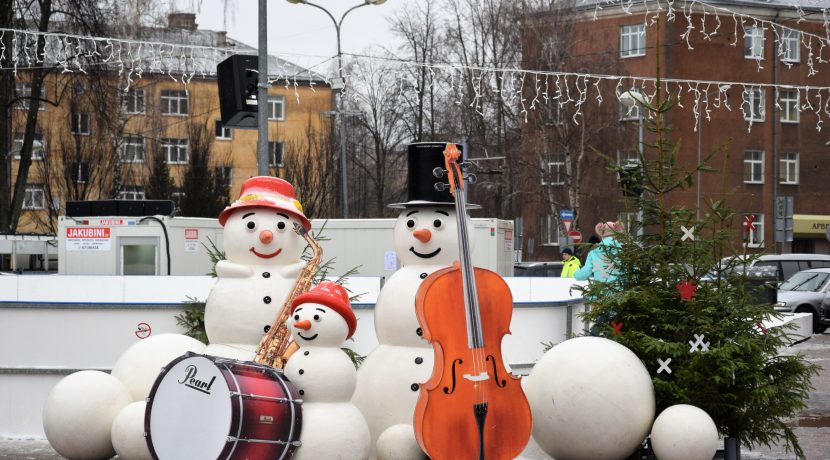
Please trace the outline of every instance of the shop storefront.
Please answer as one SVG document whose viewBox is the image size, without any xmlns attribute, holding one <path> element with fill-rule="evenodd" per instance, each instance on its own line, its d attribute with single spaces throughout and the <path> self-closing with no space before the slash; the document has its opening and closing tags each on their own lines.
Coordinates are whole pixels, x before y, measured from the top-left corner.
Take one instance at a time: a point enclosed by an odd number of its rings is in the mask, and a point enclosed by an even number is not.
<svg viewBox="0 0 830 460">
<path fill-rule="evenodd" d="M 830 254 L 830 246 L 827 235 L 830 228 L 830 215 L 817 215 L 795 214 L 793 217 L 793 232 L 794 236 L 791 251 L 794 253 L 807 253 Z"/>
</svg>

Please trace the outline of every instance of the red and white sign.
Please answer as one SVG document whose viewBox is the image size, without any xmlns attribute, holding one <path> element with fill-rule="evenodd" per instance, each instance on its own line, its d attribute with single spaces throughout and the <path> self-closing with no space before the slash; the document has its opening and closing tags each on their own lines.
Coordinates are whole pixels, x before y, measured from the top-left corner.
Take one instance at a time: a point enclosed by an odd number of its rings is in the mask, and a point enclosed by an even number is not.
<svg viewBox="0 0 830 460">
<path fill-rule="evenodd" d="M 573 221 L 571 220 L 563 220 L 562 222 L 564 226 L 566 233 L 569 233 Z"/>
<path fill-rule="evenodd" d="M 199 243 L 198 228 L 185 228 L 184 231 L 185 242 L 184 243 L 184 248 L 185 252 L 198 252 Z"/>
<path fill-rule="evenodd" d="M 109 251 L 111 248 L 111 239 L 110 228 L 106 227 L 68 227 L 66 230 L 66 250 L 71 251 Z"/>
<path fill-rule="evenodd" d="M 573 231 L 569 231 L 567 234 L 568 238 L 570 239 L 573 244 L 578 244 L 582 242 L 582 236 L 581 232 L 575 230 Z"/>
<path fill-rule="evenodd" d="M 100 219 L 99 221 L 99 225 L 112 226 L 117 226 L 124 225 L 124 220 L 122 219 Z"/>
</svg>

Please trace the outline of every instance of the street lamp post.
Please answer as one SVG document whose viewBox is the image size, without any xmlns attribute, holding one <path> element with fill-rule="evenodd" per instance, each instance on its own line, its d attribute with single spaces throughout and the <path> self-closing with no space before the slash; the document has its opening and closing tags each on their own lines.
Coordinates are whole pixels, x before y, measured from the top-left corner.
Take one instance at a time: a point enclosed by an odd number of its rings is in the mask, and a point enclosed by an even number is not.
<svg viewBox="0 0 830 460">
<path fill-rule="evenodd" d="M 338 80 L 332 83 L 332 90 L 339 90 L 336 104 L 337 124 L 339 133 L 339 140 L 343 210 L 343 218 L 349 218 L 349 207 L 347 169 L 346 149 L 345 138 L 345 122 L 343 114 L 343 98 L 342 91 L 345 85 L 343 70 L 341 43 L 341 26 L 346 16 L 351 12 L 358 8 L 370 5 L 382 5 L 387 0 L 364 0 L 363 3 L 353 6 L 344 12 L 339 21 L 325 8 L 317 4 L 304 0 L 286 0 L 290 3 L 295 4 L 302 4 L 314 7 L 323 11 L 331 20 L 335 28 L 336 33 Z"/>
</svg>

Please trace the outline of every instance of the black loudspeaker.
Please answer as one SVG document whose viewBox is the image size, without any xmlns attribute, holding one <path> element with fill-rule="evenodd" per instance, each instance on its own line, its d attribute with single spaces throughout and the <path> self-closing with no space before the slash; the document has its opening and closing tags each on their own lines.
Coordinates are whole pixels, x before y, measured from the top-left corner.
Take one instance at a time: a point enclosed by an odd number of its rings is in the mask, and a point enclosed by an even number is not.
<svg viewBox="0 0 830 460">
<path fill-rule="evenodd" d="M 119 200 L 117 204 L 118 204 L 118 216 L 144 216 L 144 202 L 137 200 Z"/>
<path fill-rule="evenodd" d="M 172 201 L 168 200 L 143 200 L 144 208 L 144 215 L 172 215 L 174 207 Z"/>
<path fill-rule="evenodd" d="M 257 129 L 258 57 L 254 55 L 237 55 L 231 56 L 217 65 L 218 89 L 220 105 L 221 121 L 225 127 Z"/>
<path fill-rule="evenodd" d="M 118 200 L 100 200 L 98 201 L 90 201 L 91 209 L 91 216 L 118 216 Z"/>
<path fill-rule="evenodd" d="M 66 206 L 66 215 L 70 217 L 86 217 L 91 216 L 91 206 L 90 201 L 67 201 Z"/>
</svg>

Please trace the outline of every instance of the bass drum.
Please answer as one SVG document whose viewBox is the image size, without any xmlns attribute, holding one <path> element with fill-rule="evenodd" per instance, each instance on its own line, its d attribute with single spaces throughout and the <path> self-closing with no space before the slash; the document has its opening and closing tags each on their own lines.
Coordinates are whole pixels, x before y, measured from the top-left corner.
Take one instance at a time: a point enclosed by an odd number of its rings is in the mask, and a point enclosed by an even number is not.
<svg viewBox="0 0 830 460">
<path fill-rule="evenodd" d="M 145 418 L 145 435 L 150 452 L 155 460 L 214 459 L 288 459 L 299 444 L 301 425 L 301 401 L 295 387 L 286 379 L 281 371 L 268 366 L 203 355 L 189 353 L 174 360 L 164 368 L 152 387 L 148 400 Z"/>
</svg>

